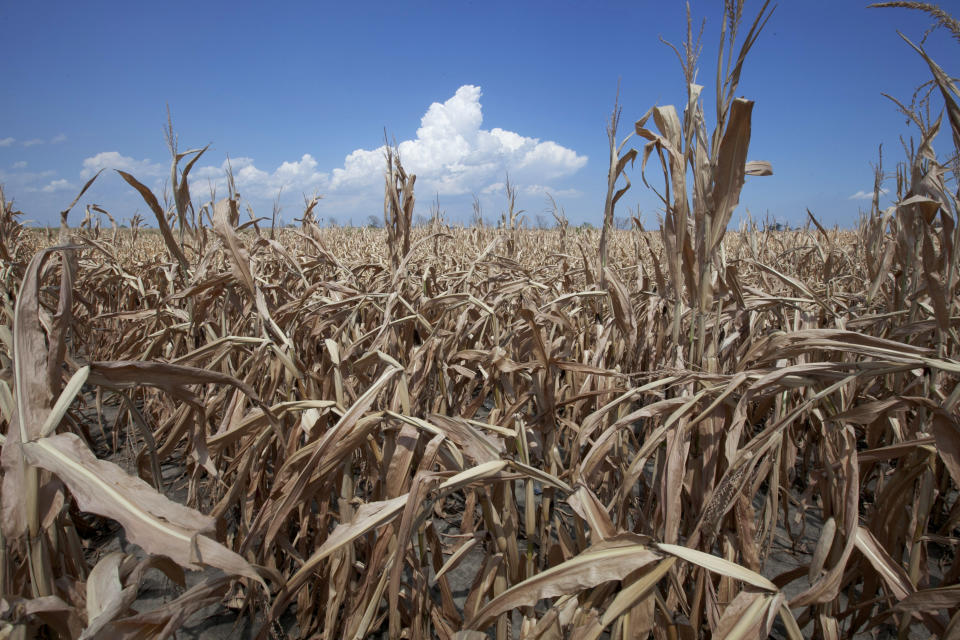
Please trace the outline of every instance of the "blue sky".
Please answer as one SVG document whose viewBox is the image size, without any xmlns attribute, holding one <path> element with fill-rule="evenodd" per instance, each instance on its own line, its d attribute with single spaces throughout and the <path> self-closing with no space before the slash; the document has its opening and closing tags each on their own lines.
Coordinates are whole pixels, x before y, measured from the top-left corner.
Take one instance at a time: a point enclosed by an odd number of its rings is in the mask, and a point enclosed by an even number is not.
<svg viewBox="0 0 960 640">
<path fill-rule="evenodd" d="M 193 200 L 209 199 L 209 184 L 223 197 L 223 169 L 229 156 L 240 191 L 258 215 L 268 217 L 281 186 L 282 219 L 300 217 L 304 194 L 323 193 L 318 217 L 357 224 L 382 213 L 383 128 L 399 143 L 405 165 L 417 174 L 417 212 L 425 214 L 436 197 L 449 220 L 468 220 L 475 193 L 486 217 L 495 221 L 506 204 L 501 185 L 508 170 L 531 222 L 546 211 L 546 191 L 555 196 L 573 223 L 601 222 L 608 156 L 605 128 L 620 79 L 623 132 L 653 104 L 682 104 L 686 97 L 678 62 L 659 36 L 680 44 L 685 34 L 684 3 L 645 1 L 588 3 L 557 0 L 548 2 L 106 2 L 3 3 L 0 22 L 7 53 L 0 62 L 6 92 L 0 104 L 0 182 L 29 220 L 53 224 L 88 176 L 102 167 L 128 170 L 160 194 L 169 175 L 169 155 L 162 134 L 169 102 L 181 150 L 212 144 L 194 170 Z M 899 9 L 866 9 L 866 2 L 842 0 L 782 0 L 747 60 L 738 94 L 755 100 L 750 159 L 771 161 L 775 176 L 748 179 L 734 220 L 746 212 L 801 224 L 808 206 L 824 223 L 851 226 L 869 202 L 852 196 L 872 189 L 872 168 L 881 142 L 888 172 L 902 155 L 899 136 L 912 133 L 882 91 L 908 101 L 915 86 L 930 77 L 923 62 L 896 34 L 898 29 L 917 42 L 932 21 L 923 13 Z M 105 171 L 70 216 L 75 225 L 83 216 L 83 204 L 97 203 L 122 220 L 137 212 L 153 218 L 139 197 L 113 171 Z M 706 86 L 706 111 L 711 112 L 721 1 L 691 1 L 695 22 L 707 18 L 698 80 Z M 657 199 L 640 184 L 639 163 L 630 174 L 635 187 L 620 201 L 618 215 L 639 206 L 649 224 L 656 224 Z M 927 51 L 954 75 L 958 47 L 942 29 L 927 39 Z M 744 12 L 751 18 L 762 3 L 751 0 Z M 960 8 L 955 0 L 940 5 L 957 16 Z"/>
</svg>

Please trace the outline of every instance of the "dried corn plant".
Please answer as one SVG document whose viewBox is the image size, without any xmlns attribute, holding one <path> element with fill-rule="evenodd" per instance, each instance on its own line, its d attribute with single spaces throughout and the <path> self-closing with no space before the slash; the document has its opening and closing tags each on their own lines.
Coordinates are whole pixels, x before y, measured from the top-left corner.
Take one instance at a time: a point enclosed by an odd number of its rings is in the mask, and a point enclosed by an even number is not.
<svg viewBox="0 0 960 640">
<path fill-rule="evenodd" d="M 608 238 L 614 227 L 614 213 L 616 204 L 629 189 L 631 185 L 625 171 L 628 163 L 633 164 L 638 152 L 633 148 L 623 151 L 633 133 L 628 134 L 618 145 L 617 136 L 622 110 L 619 104 L 619 85 L 618 87 L 617 98 L 607 126 L 608 143 L 610 152 L 606 195 L 604 207 L 604 214 L 599 246 L 601 287 L 605 286 L 608 257 Z M 617 188 L 618 182 L 622 177 L 624 181 L 624 186 Z"/>
<path fill-rule="evenodd" d="M 401 262 L 410 250 L 410 237 L 415 199 L 414 194 L 415 175 L 406 173 L 401 164 L 398 149 L 385 144 L 385 151 L 387 167 L 385 177 L 386 181 L 385 188 L 384 220 L 387 231 L 387 242 L 390 250 L 391 270 L 395 276 Z"/>
<path fill-rule="evenodd" d="M 956 175 L 933 145 L 943 121 L 919 119 L 920 142 L 898 172 L 902 184 L 892 208 L 880 210 L 881 166 L 874 206 L 856 231 L 825 230 L 812 213 L 804 230 L 726 229 L 746 174 L 769 170 L 748 162 L 750 102 L 732 98 L 744 57 L 768 15 L 765 4 L 733 60 L 742 3 L 727 4 L 716 130 L 709 136 L 690 62 L 684 120 L 670 107 L 657 107 L 636 129 L 664 173 L 664 221 L 659 231 L 603 229 L 607 262 L 595 262 L 598 233 L 523 229 L 511 198 L 501 228 L 412 227 L 413 180 L 388 151 L 384 229 L 321 228 L 314 219 L 318 198 L 307 199 L 300 227 L 262 235 L 255 218 L 242 223 L 239 195 L 189 206 L 161 201 L 131 175 L 123 175 L 154 211 L 159 229 L 101 230 L 95 219 L 57 239 L 22 226 L 11 203 L 0 200 L 0 426 L 2 432 L 0 632 L 11 637 L 114 638 L 170 637 L 218 603 L 261 637 L 608 638 L 954 636 L 960 626 L 960 500 L 960 343 Z M 954 84 L 919 48 L 944 99 L 956 151 L 960 137 Z M 161 573 L 167 586 L 166 601 L 146 611 L 142 595 Z M 689 28 L 684 61 L 698 49 Z M 612 145 L 614 174 L 625 155 Z"/>
</svg>

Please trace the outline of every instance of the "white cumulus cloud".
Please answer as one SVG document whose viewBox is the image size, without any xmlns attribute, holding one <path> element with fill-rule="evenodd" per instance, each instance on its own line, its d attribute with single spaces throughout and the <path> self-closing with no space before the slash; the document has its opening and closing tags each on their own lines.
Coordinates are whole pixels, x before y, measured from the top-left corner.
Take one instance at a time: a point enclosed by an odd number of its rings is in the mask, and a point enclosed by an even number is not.
<svg viewBox="0 0 960 640">
<path fill-rule="evenodd" d="M 44 193 L 51 193 L 57 191 L 73 188 L 73 186 L 70 182 L 65 179 L 58 179 L 52 181 L 41 189 Z"/>
<path fill-rule="evenodd" d="M 50 140 L 50 144 L 56 144 L 64 142 L 67 140 L 67 136 L 62 133 L 55 136 Z"/>
<path fill-rule="evenodd" d="M 849 200 L 872 200 L 873 196 L 873 191 L 868 191 L 860 190 L 848 197 Z M 886 188 L 880 190 L 880 195 L 885 195 L 887 192 Z"/>
<path fill-rule="evenodd" d="M 25 161 L 18 161 L 14 163 L 13 162 L 12 168 L 17 169 L 22 169 L 27 167 L 27 162 Z"/>
<path fill-rule="evenodd" d="M 8 147 L 12 145 L 16 141 L 15 138 L 11 137 L 8 137 L 0 139 L 0 147 Z"/>
<path fill-rule="evenodd" d="M 444 103 L 433 103 L 422 118 L 415 139 L 400 142 L 398 146 L 401 160 L 406 170 L 419 176 L 417 185 L 426 192 L 444 195 L 459 195 L 475 192 L 486 192 L 509 172 L 512 180 L 519 184 L 538 184 L 571 175 L 587 164 L 587 157 L 551 141 L 543 141 L 500 128 L 482 129 L 481 88 L 473 85 L 463 85 Z M 384 167 L 384 146 L 373 150 L 357 149 L 346 157 L 342 168 L 334 169 L 329 186 L 330 191 L 365 189 L 381 184 Z"/>
<path fill-rule="evenodd" d="M 274 198 L 281 189 L 286 193 L 310 193 L 325 185 L 329 177 L 327 173 L 319 171 L 316 159 L 311 154 L 304 154 L 298 161 L 286 161 L 270 172 L 258 168 L 251 157 L 230 158 L 219 166 L 205 166 L 194 169 L 189 175 L 193 192 L 197 194 L 211 182 L 221 195 L 225 195 L 227 169 L 232 169 L 235 184 L 242 197 Z"/>
<path fill-rule="evenodd" d="M 38 138 L 27 140 L 22 143 L 24 147 L 29 147 L 44 144 L 45 140 Z"/>
<path fill-rule="evenodd" d="M 537 184 L 533 185 L 529 185 L 523 188 L 523 193 L 527 195 L 539 195 L 546 197 L 548 194 L 555 198 L 574 198 L 583 195 L 581 191 L 572 188 L 566 189 L 555 189 L 542 185 Z"/>
<path fill-rule="evenodd" d="M 157 177 L 164 176 L 169 170 L 169 165 L 153 162 L 148 159 L 140 160 L 125 156 L 116 151 L 100 152 L 94 156 L 84 159 L 81 174 L 83 178 L 90 178 L 98 171 L 102 169 L 117 169 L 130 173 L 139 180 L 143 182 L 146 177 Z"/>
<path fill-rule="evenodd" d="M 15 163 L 13 168 L 18 170 L 10 172 L 0 169 L 0 184 L 4 185 L 8 193 L 13 195 L 21 193 L 34 193 L 41 190 L 39 185 L 55 176 L 56 172 L 52 170 L 38 171 L 22 171 L 26 166 L 25 162 L 21 167 L 19 163 Z"/>
</svg>

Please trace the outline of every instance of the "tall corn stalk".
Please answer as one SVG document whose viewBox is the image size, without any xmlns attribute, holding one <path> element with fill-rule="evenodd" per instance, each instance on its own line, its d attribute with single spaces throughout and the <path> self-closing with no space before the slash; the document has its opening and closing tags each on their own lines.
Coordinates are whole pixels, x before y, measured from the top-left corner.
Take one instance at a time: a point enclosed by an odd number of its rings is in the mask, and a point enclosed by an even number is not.
<svg viewBox="0 0 960 640">
<path fill-rule="evenodd" d="M 501 213 L 501 218 L 499 226 L 502 234 L 504 234 L 506 238 L 505 246 L 509 257 L 514 258 L 518 243 L 518 236 L 525 223 L 524 210 L 516 210 L 517 190 L 516 186 L 512 184 L 508 174 L 505 179 L 505 193 L 507 200 L 507 210 Z"/>
<path fill-rule="evenodd" d="M 171 113 L 168 105 L 167 110 L 167 122 L 164 132 L 165 139 L 171 155 L 170 184 L 174 197 L 174 204 L 179 232 L 179 242 L 182 247 L 186 238 L 195 243 L 194 232 L 195 222 L 194 209 L 190 197 L 188 177 L 191 169 L 209 147 L 209 145 L 199 149 L 191 149 L 181 153 L 178 149 L 178 138 L 173 129 Z M 179 167 L 181 161 L 193 155 L 181 171 Z"/>
<path fill-rule="evenodd" d="M 628 162 L 632 164 L 637 155 L 637 151 L 631 148 L 625 152 L 623 150 L 633 133 L 628 134 L 618 145 L 617 140 L 617 132 L 621 115 L 621 108 L 619 104 L 619 85 L 617 96 L 608 124 L 607 131 L 610 157 L 609 163 L 603 222 L 599 243 L 600 265 L 599 269 L 601 289 L 606 288 L 606 276 L 604 272 L 607 266 L 608 258 L 608 238 L 614 226 L 614 212 L 616 204 L 623 195 L 627 192 L 631 184 L 624 170 Z M 616 188 L 621 175 L 626 183 L 622 188 Z"/>
<path fill-rule="evenodd" d="M 566 242 L 567 232 L 569 225 L 569 221 L 566 216 L 564 208 L 560 205 L 552 195 L 548 193 L 547 197 L 550 203 L 550 210 L 555 222 L 554 226 L 559 232 L 559 245 L 560 253 L 566 253 Z"/>
<path fill-rule="evenodd" d="M 960 284 L 960 208 L 956 186 L 960 179 L 960 94 L 953 80 L 923 49 L 901 34 L 902 39 L 925 61 L 933 79 L 918 89 L 912 102 L 908 104 L 886 95 L 918 130 L 919 143 L 904 146 L 907 157 L 897 168 L 897 202 L 882 213 L 878 206 L 883 172 L 878 170 L 870 219 L 871 227 L 883 230 L 889 225 L 893 234 L 881 252 L 876 239 L 873 244 L 884 266 L 899 265 L 890 302 L 892 311 L 910 309 L 902 319 L 905 324 L 923 321 L 933 312 L 933 345 L 939 357 L 952 357 L 959 351 L 955 332 L 951 327 L 951 318 L 957 316 L 957 291 Z M 933 4 L 914 2 L 883 2 L 869 6 L 881 8 L 900 7 L 923 11 L 935 18 L 939 26 L 945 27 L 960 41 L 960 22 Z M 933 143 L 942 126 L 943 113 L 932 118 L 930 100 L 935 90 L 942 98 L 953 144 L 948 156 L 943 161 L 935 151 Z M 876 273 L 871 288 L 871 299 L 877 292 L 885 273 Z M 950 399 L 950 406 L 956 405 L 960 393 L 955 390 Z"/>
<path fill-rule="evenodd" d="M 385 143 L 386 169 L 385 178 L 384 219 L 387 234 L 391 265 L 391 273 L 395 276 L 401 262 L 410 250 L 410 233 L 415 200 L 414 193 L 415 175 L 406 173 L 401 163 L 398 149 Z"/>
<path fill-rule="evenodd" d="M 7 268 L 9 263 L 17 260 L 20 241 L 24 228 L 19 219 L 23 214 L 19 211 L 14 209 L 14 202 L 6 199 L 3 187 L 0 184 L 0 259 L 3 263 L 4 268 Z"/>
<path fill-rule="evenodd" d="M 772 13 L 766 0 L 754 20 L 734 62 L 732 58 L 738 30 L 742 20 L 743 0 L 727 0 L 724 5 L 724 18 L 717 61 L 716 92 L 716 121 L 713 132 L 709 134 L 701 98 L 704 87 L 695 83 L 696 65 L 701 48 L 699 35 L 694 39 L 688 6 L 687 37 L 682 53 L 671 45 L 680 60 L 687 88 L 687 102 L 682 123 L 674 106 L 655 107 L 635 124 L 636 133 L 649 141 L 644 148 L 641 171 L 654 153 L 658 157 L 664 178 L 663 192 L 656 191 L 665 207 L 661 233 L 666 250 L 669 276 L 674 297 L 673 340 L 679 346 L 683 304 L 695 310 L 689 338 L 689 359 L 699 364 L 705 356 L 704 334 L 706 315 L 710 313 L 717 284 L 714 278 L 723 271 L 720 256 L 723 238 L 739 198 L 745 175 L 771 175 L 773 170 L 767 162 L 747 162 L 753 101 L 734 97 L 745 58 Z M 655 129 L 647 128 L 646 123 L 651 114 Z M 650 186 L 643 173 L 644 183 Z"/>
</svg>

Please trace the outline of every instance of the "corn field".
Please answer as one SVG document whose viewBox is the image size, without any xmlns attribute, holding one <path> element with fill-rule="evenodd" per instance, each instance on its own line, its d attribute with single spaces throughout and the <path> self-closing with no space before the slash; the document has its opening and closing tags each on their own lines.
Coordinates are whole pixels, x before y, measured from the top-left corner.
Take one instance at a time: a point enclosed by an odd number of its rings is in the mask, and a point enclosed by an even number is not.
<svg viewBox="0 0 960 640">
<path fill-rule="evenodd" d="M 777 232 L 750 222 L 728 231 L 747 176 L 768 176 L 776 167 L 748 158 L 752 101 L 734 97 L 744 59 L 771 14 L 765 3 L 736 50 L 740 3 L 730 2 L 718 61 L 715 127 L 708 128 L 692 30 L 678 50 L 689 90 L 682 108 L 655 106 L 622 135 L 618 107 L 609 120 L 610 168 L 602 228 L 574 229 L 558 208 L 553 230 L 526 229 L 510 194 L 499 226 L 412 225 L 416 182 L 393 149 L 385 158 L 384 228 L 322 228 L 316 221 L 317 198 L 307 202 L 297 228 L 276 229 L 244 211 L 238 196 L 195 204 L 188 172 L 205 150 L 172 151 L 172 195 L 164 200 L 130 174 L 120 174 L 143 198 L 158 228 L 101 226 L 99 207 L 74 229 L 65 221 L 95 176 L 66 211 L 58 232 L 25 227 L 11 201 L 0 198 L 0 420 L 2 441 L 0 638 L 172 638 L 190 621 L 218 608 L 258 638 L 745 638 L 960 637 L 960 247 L 956 155 L 960 148 L 960 96 L 949 75 L 910 42 L 929 67 L 947 118 L 912 111 L 919 138 L 896 167 L 895 205 L 879 208 L 883 170 L 879 165 L 873 205 L 852 230 L 825 229 L 810 212 L 805 229 Z M 655 189 L 663 201 L 659 229 L 614 230 L 614 210 L 629 188 Z M 166 601 L 144 610 L 141 591 L 159 575 L 170 587 Z M 933 153 L 935 139 L 951 148 L 952 160 Z"/>
</svg>

